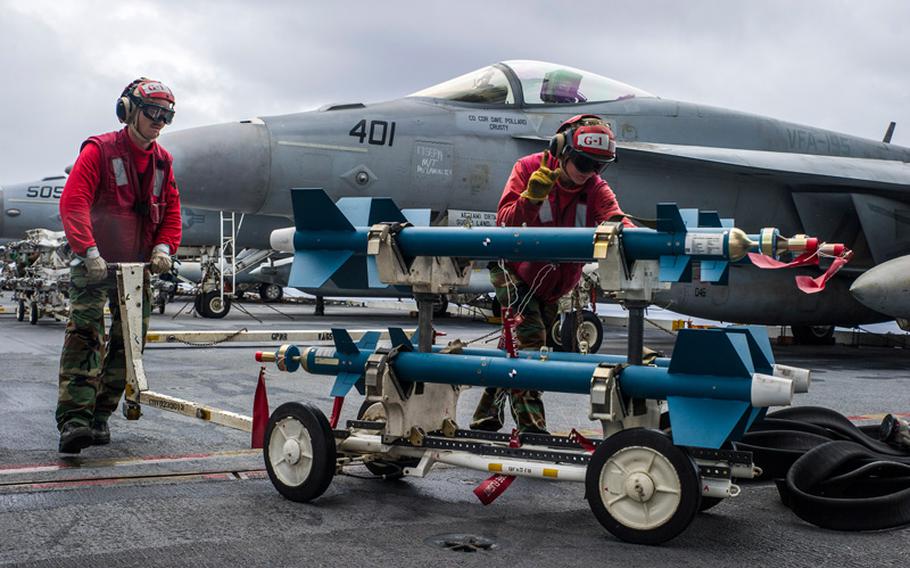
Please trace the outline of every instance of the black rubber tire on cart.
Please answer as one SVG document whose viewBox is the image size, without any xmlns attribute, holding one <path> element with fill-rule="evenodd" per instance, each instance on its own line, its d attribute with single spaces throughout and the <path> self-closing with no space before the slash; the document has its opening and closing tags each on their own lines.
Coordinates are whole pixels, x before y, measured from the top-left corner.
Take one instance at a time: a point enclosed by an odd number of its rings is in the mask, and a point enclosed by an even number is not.
<svg viewBox="0 0 910 568">
<path fill-rule="evenodd" d="M 336 470 L 336 447 L 334 437 L 328 421 L 324 414 L 312 405 L 295 402 L 289 402 L 278 407 L 269 418 L 263 448 L 263 456 L 269 478 L 280 494 L 292 501 L 307 502 L 320 496 L 328 489 Z"/>
<path fill-rule="evenodd" d="M 29 306 L 29 323 L 32 325 L 36 325 L 40 317 L 40 313 L 37 302 L 32 301 Z"/>
<path fill-rule="evenodd" d="M 416 467 L 420 460 L 415 458 L 406 458 L 398 460 L 379 460 L 363 462 L 368 471 L 374 475 L 388 481 L 397 480 L 404 477 L 403 469 L 406 467 Z M 384 422 L 385 418 L 381 403 L 369 401 L 364 401 L 358 411 L 357 418 L 360 420 L 379 421 Z"/>
<path fill-rule="evenodd" d="M 699 510 L 701 495 L 698 470 L 695 464 L 685 451 L 673 445 L 669 437 L 659 431 L 637 428 L 622 431 L 604 440 L 594 453 L 587 469 L 585 485 L 587 499 L 594 515 L 607 531 L 623 541 L 638 544 L 655 545 L 668 541 L 682 533 L 690 524 Z"/>
<path fill-rule="evenodd" d="M 703 495 L 699 507 L 699 512 L 704 512 L 714 507 L 724 500 L 723 498 L 711 497 L 707 497 Z M 659 428 L 664 434 L 672 436 L 669 412 L 661 412 L 659 423 Z M 723 446 L 723 449 L 735 449 L 729 442 Z"/>
<path fill-rule="evenodd" d="M 18 322 L 22 322 L 25 320 L 26 308 L 25 301 L 20 299 L 17 304 L 16 311 L 16 319 Z"/>
</svg>

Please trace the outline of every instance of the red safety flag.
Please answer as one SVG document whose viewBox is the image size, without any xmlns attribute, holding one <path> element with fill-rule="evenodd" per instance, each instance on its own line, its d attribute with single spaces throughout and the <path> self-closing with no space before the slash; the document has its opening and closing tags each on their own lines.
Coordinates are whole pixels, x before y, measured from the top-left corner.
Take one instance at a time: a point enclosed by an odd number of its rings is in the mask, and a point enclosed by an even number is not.
<svg viewBox="0 0 910 568">
<path fill-rule="evenodd" d="M 341 396 L 335 396 L 334 399 L 332 413 L 330 419 L 330 428 L 335 429 L 338 423 L 340 416 L 345 397 Z"/>
<path fill-rule="evenodd" d="M 596 446 L 587 438 L 573 428 L 568 436 L 569 440 L 577 444 L 584 450 L 587 452 L 592 453 L 596 450 Z"/>
<path fill-rule="evenodd" d="M 259 448 L 263 448 L 266 429 L 269 417 L 269 406 L 266 389 L 265 380 L 265 373 L 266 369 L 263 365 L 260 370 L 257 386 L 255 390 L 253 405 L 251 439 L 251 448 L 255 449 Z"/>
<path fill-rule="evenodd" d="M 518 429 L 513 429 L 509 441 L 509 448 L 520 448 L 522 445 Z"/>
<path fill-rule="evenodd" d="M 501 495 L 511 484 L 514 480 L 515 476 L 504 475 L 500 474 L 495 474 L 485 480 L 472 491 L 484 505 L 488 505 Z"/>
<path fill-rule="evenodd" d="M 807 252 L 797 257 L 789 263 L 779 261 L 769 256 L 759 253 L 750 252 L 748 255 L 751 262 L 756 266 L 763 269 L 775 269 L 790 268 L 818 264 L 818 256 L 817 252 Z"/>
<path fill-rule="evenodd" d="M 835 258 L 825 273 L 818 277 L 814 278 L 807 276 L 797 276 L 796 281 L 798 288 L 805 293 L 810 294 L 821 292 L 825 287 L 826 282 L 836 274 L 849 260 L 853 253 L 850 252 L 842 257 Z"/>
</svg>

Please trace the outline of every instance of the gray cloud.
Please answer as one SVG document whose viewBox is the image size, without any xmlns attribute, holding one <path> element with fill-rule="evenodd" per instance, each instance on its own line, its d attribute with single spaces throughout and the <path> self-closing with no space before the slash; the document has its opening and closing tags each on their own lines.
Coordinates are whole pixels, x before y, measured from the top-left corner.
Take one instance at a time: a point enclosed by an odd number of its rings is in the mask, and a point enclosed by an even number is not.
<svg viewBox="0 0 910 568">
<path fill-rule="evenodd" d="M 135 0 L 130 3 L 97 0 L 67 3 L 38 0 L 0 0 L 0 68 L 5 73 L 0 98 L 4 121 L 0 134 L 0 182 L 21 181 L 58 173 L 74 159 L 80 142 L 88 135 L 117 128 L 113 104 L 122 87 L 138 74 L 156 77 L 171 85 L 178 97 L 176 128 L 310 109 L 329 102 L 378 101 L 401 96 L 493 62 L 508 59 L 540 59 L 563 63 L 609 76 L 665 97 L 732 108 L 880 140 L 889 120 L 899 122 L 894 142 L 910 146 L 910 79 L 906 72 L 910 41 L 899 25 L 910 21 L 910 4 L 898 0 L 867 3 L 821 1 L 744 3 L 699 1 L 593 2 L 554 3 L 540 2 L 425 1 L 420 3 L 349 1 L 329 5 L 321 2 L 192 2 Z"/>
</svg>

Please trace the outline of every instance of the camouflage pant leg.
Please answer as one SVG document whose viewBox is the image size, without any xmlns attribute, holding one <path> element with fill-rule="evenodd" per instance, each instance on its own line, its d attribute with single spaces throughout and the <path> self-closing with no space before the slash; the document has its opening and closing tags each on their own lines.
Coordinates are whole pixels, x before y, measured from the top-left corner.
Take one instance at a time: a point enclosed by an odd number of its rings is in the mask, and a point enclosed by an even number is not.
<svg viewBox="0 0 910 568">
<path fill-rule="evenodd" d="M 505 398 L 509 396 L 512 415 L 520 431 L 546 431 L 545 413 L 540 391 L 532 390 L 486 388 L 472 418 L 471 427 L 490 430 L 499 430 L 503 424 Z M 546 345 L 547 334 L 555 318 L 557 307 L 555 303 L 543 304 L 535 297 L 531 297 L 522 311 L 523 320 L 516 328 L 519 349 L 539 348 Z M 511 273 L 507 274 L 496 265 L 490 271 L 497 298 L 501 305 L 508 306 L 511 299 L 516 307 L 522 303 L 528 294 L 528 287 Z"/>
<path fill-rule="evenodd" d="M 109 340 L 103 362 L 99 388 L 97 393 L 94 417 L 97 422 L 107 421 L 110 416 L 116 409 L 126 385 L 126 362 L 122 329 L 122 316 L 117 295 L 117 288 L 108 290 L 111 317 L 112 321 Z M 149 323 L 151 310 L 151 292 L 149 280 L 149 274 L 146 270 L 143 278 L 142 335 L 142 345 L 144 349 Z"/>
<path fill-rule="evenodd" d="M 70 313 L 61 354 L 58 384 L 58 402 L 55 414 L 58 428 L 71 421 L 83 425 L 90 425 L 94 415 L 96 396 L 100 383 L 101 361 L 103 355 L 104 311 L 108 290 L 113 283 L 112 279 L 101 282 L 88 284 L 84 266 L 80 265 L 71 269 L 71 283 L 69 291 Z"/>
</svg>

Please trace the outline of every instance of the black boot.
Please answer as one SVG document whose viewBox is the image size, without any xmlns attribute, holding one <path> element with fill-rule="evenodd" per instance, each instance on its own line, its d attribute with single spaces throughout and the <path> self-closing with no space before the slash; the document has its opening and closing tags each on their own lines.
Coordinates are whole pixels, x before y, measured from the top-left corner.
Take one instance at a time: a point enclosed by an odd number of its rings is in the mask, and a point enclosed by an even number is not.
<svg viewBox="0 0 910 568">
<path fill-rule="evenodd" d="M 71 422 L 64 425 L 61 432 L 58 450 L 62 453 L 78 454 L 83 449 L 91 445 L 93 441 L 92 429 L 88 427 L 77 424 Z"/>
<path fill-rule="evenodd" d="M 107 422 L 95 422 L 91 428 L 92 440 L 92 445 L 106 445 L 110 443 L 110 431 Z"/>
</svg>

